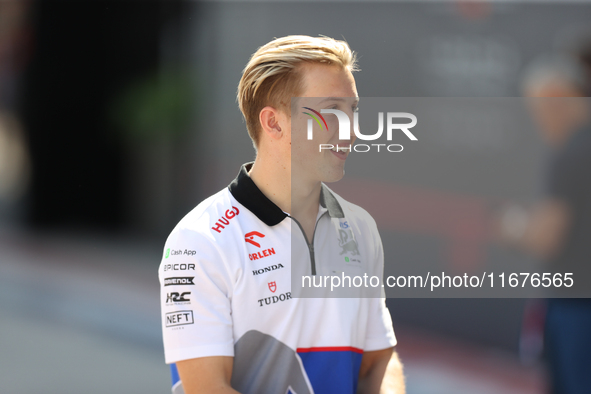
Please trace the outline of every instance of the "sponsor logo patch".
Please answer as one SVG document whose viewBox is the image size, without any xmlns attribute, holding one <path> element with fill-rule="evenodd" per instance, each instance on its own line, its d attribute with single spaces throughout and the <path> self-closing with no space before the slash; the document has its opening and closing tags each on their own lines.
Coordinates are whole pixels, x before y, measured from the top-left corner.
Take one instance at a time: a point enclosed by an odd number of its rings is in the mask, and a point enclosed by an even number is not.
<svg viewBox="0 0 591 394">
<path fill-rule="evenodd" d="M 183 310 L 167 313 L 166 312 L 165 319 L 166 317 L 165 326 L 168 327 L 172 327 L 186 325 L 190 324 L 194 324 L 193 314 L 193 310 Z"/>
<path fill-rule="evenodd" d="M 268 283 L 269 290 L 274 293 L 275 292 L 277 288 L 276 283 L 277 282 L 273 281 Z"/>
<path fill-rule="evenodd" d="M 212 229 L 219 233 L 228 225 L 230 224 L 230 220 L 232 219 L 239 214 L 239 209 L 233 206 L 232 209 L 230 209 L 226 210 L 224 215 L 214 223 L 214 227 L 212 227 Z"/>
<path fill-rule="evenodd" d="M 346 253 L 350 253 L 353 256 L 359 255 L 358 245 L 356 241 L 353 237 L 353 234 L 351 230 L 348 231 L 340 229 L 339 232 L 339 245 L 342 249 L 340 256 Z"/>
<path fill-rule="evenodd" d="M 187 297 L 192 293 L 190 292 L 186 292 L 180 293 L 176 292 L 172 292 L 167 294 L 166 304 L 171 304 L 190 304 L 190 299 Z"/>
<path fill-rule="evenodd" d="M 274 248 L 270 248 L 265 250 L 250 254 L 249 253 L 249 258 L 251 261 L 260 259 L 271 256 L 276 254 Z"/>
<path fill-rule="evenodd" d="M 258 300 L 259 306 L 261 307 L 274 304 L 278 302 L 288 301 L 286 300 L 292 299 L 291 294 L 291 292 L 285 292 L 287 293 L 280 294 L 276 296 L 268 297 L 261 299 Z"/>
<path fill-rule="evenodd" d="M 192 256 L 196 255 L 196 251 L 194 250 L 185 249 L 185 250 L 180 249 L 176 250 L 168 248 L 166 254 L 166 259 L 170 256 L 180 256 L 178 255 L 187 256 Z"/>
<path fill-rule="evenodd" d="M 164 281 L 164 286 L 177 285 L 194 285 L 193 281 L 194 277 L 173 277 L 169 278 L 165 278 Z"/>
<path fill-rule="evenodd" d="M 259 275 L 279 269 L 284 268 L 284 266 L 283 265 L 279 263 L 280 264 L 272 265 L 256 270 L 253 270 L 252 272 L 254 276 Z"/>
<path fill-rule="evenodd" d="M 176 264 L 168 264 L 164 265 L 164 271 L 177 270 L 182 270 L 180 271 L 189 270 L 195 270 L 195 264 L 191 263 L 178 263 Z"/>
<path fill-rule="evenodd" d="M 255 236 L 260 238 L 264 238 L 266 236 L 265 235 L 261 233 L 256 231 L 253 231 L 246 234 L 245 235 L 245 242 L 249 243 L 257 247 L 258 248 L 260 248 L 261 245 L 258 242 L 254 241 Z"/>
</svg>

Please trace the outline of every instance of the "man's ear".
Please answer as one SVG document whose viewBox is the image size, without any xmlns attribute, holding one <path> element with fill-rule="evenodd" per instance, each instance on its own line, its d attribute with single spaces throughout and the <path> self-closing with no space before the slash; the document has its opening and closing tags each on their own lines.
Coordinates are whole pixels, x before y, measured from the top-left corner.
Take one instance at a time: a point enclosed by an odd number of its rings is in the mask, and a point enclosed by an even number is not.
<svg viewBox="0 0 591 394">
<path fill-rule="evenodd" d="M 262 109 L 259 114 L 259 119 L 263 133 L 267 135 L 273 139 L 280 139 L 283 135 L 279 120 L 280 120 L 280 115 L 278 109 L 268 106 Z"/>
</svg>

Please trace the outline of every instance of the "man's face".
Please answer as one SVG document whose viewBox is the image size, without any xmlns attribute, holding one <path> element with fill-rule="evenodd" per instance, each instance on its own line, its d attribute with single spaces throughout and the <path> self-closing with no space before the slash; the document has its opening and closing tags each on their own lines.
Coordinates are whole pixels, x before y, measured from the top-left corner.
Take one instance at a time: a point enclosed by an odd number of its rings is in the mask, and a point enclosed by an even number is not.
<svg viewBox="0 0 591 394">
<path fill-rule="evenodd" d="M 543 138 L 550 145 L 558 145 L 576 124 L 578 119 L 582 117 L 580 112 L 586 112 L 586 108 L 580 106 L 584 102 L 578 98 L 581 94 L 577 90 L 566 81 L 557 80 L 546 81 L 526 90 L 525 95 L 533 100 L 528 100 L 529 108 Z"/>
<path fill-rule="evenodd" d="M 351 72 L 338 66 L 325 65 L 312 63 L 304 65 L 301 70 L 302 74 L 303 90 L 301 96 L 292 107 L 291 118 L 291 158 L 292 180 L 308 182 L 332 182 L 340 180 L 344 174 L 344 165 L 350 150 L 336 152 L 336 146 L 347 148 L 354 143 L 355 137 L 352 129 L 353 125 L 353 114 L 357 107 L 358 97 L 355 81 Z M 313 110 L 319 113 L 323 109 L 336 109 L 345 112 L 349 117 L 351 125 L 349 132 L 351 139 L 347 140 L 339 140 L 339 126 L 337 116 L 332 114 L 322 114 L 326 124 Z M 308 119 L 313 119 L 313 138 L 309 141 L 307 129 Z M 329 144 L 334 146 L 335 150 L 325 149 L 320 150 L 321 144 Z M 320 121 L 320 125 L 308 114 L 312 114 Z"/>
</svg>

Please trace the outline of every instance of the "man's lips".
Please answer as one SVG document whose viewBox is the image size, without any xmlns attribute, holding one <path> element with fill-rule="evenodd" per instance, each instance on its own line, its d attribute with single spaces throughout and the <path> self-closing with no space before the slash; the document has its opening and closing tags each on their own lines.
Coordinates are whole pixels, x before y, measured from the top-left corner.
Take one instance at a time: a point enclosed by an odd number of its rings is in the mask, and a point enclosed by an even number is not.
<svg viewBox="0 0 591 394">
<path fill-rule="evenodd" d="M 339 148 L 337 152 L 336 149 L 337 145 L 335 144 L 333 149 L 330 150 L 331 153 L 337 157 L 342 160 L 345 160 L 350 152 L 349 146 L 339 146 Z"/>
</svg>

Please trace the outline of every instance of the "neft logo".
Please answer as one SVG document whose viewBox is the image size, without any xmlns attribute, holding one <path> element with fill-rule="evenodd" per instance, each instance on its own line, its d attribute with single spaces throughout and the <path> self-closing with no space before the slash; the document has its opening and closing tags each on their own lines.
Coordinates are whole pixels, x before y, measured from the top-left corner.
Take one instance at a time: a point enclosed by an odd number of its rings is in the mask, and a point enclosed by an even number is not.
<svg viewBox="0 0 591 394">
<path fill-rule="evenodd" d="M 165 278 L 164 281 L 164 286 L 177 285 L 194 285 L 193 281 L 194 277 L 173 277 L 169 278 Z"/>
<path fill-rule="evenodd" d="M 183 263 L 179 264 L 168 264 L 164 265 L 164 271 L 177 270 L 182 270 L 180 271 L 189 270 L 195 270 L 195 264 L 190 263 L 188 264 Z"/>
<path fill-rule="evenodd" d="M 219 219 L 218 220 L 215 227 L 211 228 L 219 233 L 224 229 L 226 225 L 229 225 L 229 220 L 235 217 L 235 216 L 239 214 L 239 209 L 233 206 L 231 210 L 226 210 L 225 215 Z"/>
<path fill-rule="evenodd" d="M 192 324 L 194 324 L 193 311 L 189 310 L 184 310 L 182 311 L 178 311 L 167 313 L 165 314 L 166 320 L 166 327 L 171 327 Z"/>
<path fill-rule="evenodd" d="M 179 294 L 178 292 L 172 292 L 167 294 L 166 304 L 167 303 L 190 303 L 190 298 L 184 298 L 192 293 L 190 292 L 184 292 Z"/>
<path fill-rule="evenodd" d="M 261 233 L 256 231 L 253 231 L 246 234 L 245 235 L 245 242 L 249 243 L 259 248 L 260 248 L 260 244 L 259 243 L 254 241 L 254 236 L 261 237 L 259 238 L 263 238 L 266 236 L 265 235 Z"/>
</svg>

